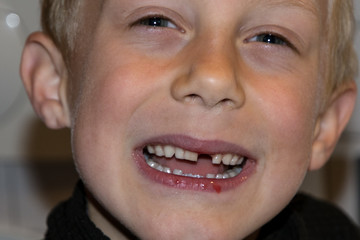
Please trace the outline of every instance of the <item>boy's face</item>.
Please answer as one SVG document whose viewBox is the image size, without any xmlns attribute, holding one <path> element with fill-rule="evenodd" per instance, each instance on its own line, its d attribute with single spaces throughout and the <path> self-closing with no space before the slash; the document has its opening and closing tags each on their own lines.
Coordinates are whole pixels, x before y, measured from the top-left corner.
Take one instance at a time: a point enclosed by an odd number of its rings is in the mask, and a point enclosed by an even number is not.
<svg viewBox="0 0 360 240">
<path fill-rule="evenodd" d="M 312 148 L 322 93 L 320 73 L 320 46 L 325 42 L 322 23 L 327 2 L 311 0 L 229 0 L 225 1 L 205 0 L 109 0 L 104 2 L 96 25 L 91 25 L 92 32 L 81 45 L 77 61 L 86 67 L 72 70 L 74 78 L 81 83 L 81 90 L 71 93 L 81 97 L 76 100 L 73 118 L 73 148 L 78 169 L 88 188 L 107 211 L 142 238 L 155 239 L 241 239 L 254 232 L 283 208 L 295 194 L 312 160 Z M 185 152 L 185 158 L 195 158 L 198 162 L 161 157 L 161 151 L 165 148 L 172 157 L 174 151 Z M 146 162 L 146 158 L 164 167 L 163 172 L 150 167 Z M 193 174 L 194 177 L 164 173 L 170 169 Z M 227 179 L 213 179 L 215 174 L 222 174 Z M 234 157 L 235 167 L 225 163 Z M 215 162 L 219 159 L 226 164 L 212 164 L 212 157 Z M 156 153 L 151 153 L 151 147 L 157 148 Z"/>
</svg>

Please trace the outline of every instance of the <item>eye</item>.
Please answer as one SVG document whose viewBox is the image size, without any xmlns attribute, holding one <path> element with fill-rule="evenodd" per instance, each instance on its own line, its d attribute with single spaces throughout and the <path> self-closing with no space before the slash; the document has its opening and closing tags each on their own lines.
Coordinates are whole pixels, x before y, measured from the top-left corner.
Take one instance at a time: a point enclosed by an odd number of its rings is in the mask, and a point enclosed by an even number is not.
<svg viewBox="0 0 360 240">
<path fill-rule="evenodd" d="M 152 17 L 146 17 L 141 19 L 136 23 L 133 25 L 142 25 L 156 28 L 158 27 L 167 28 L 171 28 L 176 29 L 177 27 L 172 21 L 165 17 L 159 16 L 154 16 Z"/>
<path fill-rule="evenodd" d="M 262 42 L 268 44 L 273 44 L 282 45 L 286 45 L 284 46 L 290 45 L 287 40 L 282 37 L 280 37 L 271 33 L 265 33 L 254 36 L 246 41 L 248 42 Z"/>
</svg>

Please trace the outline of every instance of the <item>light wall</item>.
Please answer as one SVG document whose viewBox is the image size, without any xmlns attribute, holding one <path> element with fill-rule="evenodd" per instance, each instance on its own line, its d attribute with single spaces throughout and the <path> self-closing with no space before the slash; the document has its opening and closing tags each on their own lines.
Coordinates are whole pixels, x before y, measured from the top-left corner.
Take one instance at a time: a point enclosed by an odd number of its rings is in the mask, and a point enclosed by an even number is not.
<svg viewBox="0 0 360 240">
<path fill-rule="evenodd" d="M 77 177 L 71 161 L 71 153 L 69 143 L 69 134 L 68 130 L 58 131 L 50 131 L 37 119 L 33 112 L 22 87 L 18 72 L 19 61 L 23 44 L 27 35 L 31 32 L 39 29 L 39 15 L 38 0 L 0 0 L 0 158 L 0 239 L 40 239 L 46 227 L 45 222 L 48 212 L 56 203 L 70 195 Z M 359 223 L 359 187 L 358 160 L 360 156 L 360 97 L 355 114 L 331 162 L 322 170 L 308 175 L 302 190 L 340 205 L 355 221 Z M 356 12 L 358 21 L 360 21 L 360 0 L 356 0 Z M 356 47 L 360 54 L 360 28 L 357 34 Z M 20 16 L 20 21 L 17 26 L 17 19 L 15 15 L 11 15 L 6 24 L 6 20 L 12 12 Z"/>
</svg>

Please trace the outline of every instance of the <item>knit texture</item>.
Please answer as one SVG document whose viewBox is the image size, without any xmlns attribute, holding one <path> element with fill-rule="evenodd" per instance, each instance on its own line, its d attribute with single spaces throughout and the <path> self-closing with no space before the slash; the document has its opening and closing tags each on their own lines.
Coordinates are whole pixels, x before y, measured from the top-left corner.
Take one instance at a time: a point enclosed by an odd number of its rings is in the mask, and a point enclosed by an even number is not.
<svg viewBox="0 0 360 240">
<path fill-rule="evenodd" d="M 100 231 L 89 218 L 87 214 L 87 207 L 85 195 L 85 191 L 82 182 L 79 182 L 72 196 L 69 200 L 62 203 L 55 208 L 50 214 L 47 221 L 48 229 L 45 238 L 47 240 L 111 240 Z"/>
<path fill-rule="evenodd" d="M 282 212 L 261 229 L 259 240 L 360 240 L 360 232 L 359 227 L 354 224 L 346 215 L 332 204 L 318 200 L 303 194 L 298 194 Z"/>
<path fill-rule="evenodd" d="M 283 211 L 261 229 L 258 240 L 360 240 L 359 228 L 355 225 L 338 209 L 329 203 L 323 202 L 302 194 L 298 194 Z M 79 182 L 71 198 L 67 201 L 62 203 L 53 210 L 49 216 L 47 223 L 48 229 L 45 240 L 110 240 L 94 224 L 89 218 L 87 214 L 87 205 L 85 195 L 85 190 L 83 184 Z M 135 236 L 128 239 L 138 239 Z"/>
</svg>

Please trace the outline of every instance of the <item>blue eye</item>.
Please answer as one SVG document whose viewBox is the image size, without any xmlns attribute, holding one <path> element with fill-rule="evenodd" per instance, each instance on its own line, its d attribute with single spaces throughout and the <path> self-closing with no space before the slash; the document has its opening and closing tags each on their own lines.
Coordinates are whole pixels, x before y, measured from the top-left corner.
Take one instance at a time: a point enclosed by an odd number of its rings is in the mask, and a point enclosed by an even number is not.
<svg viewBox="0 0 360 240">
<path fill-rule="evenodd" d="M 249 39 L 248 42 L 262 42 L 268 44 L 286 45 L 288 45 L 287 41 L 280 37 L 270 33 L 263 33 L 265 34 L 260 34 Z"/>
<path fill-rule="evenodd" d="M 139 24 L 142 25 L 153 27 L 157 27 L 172 28 L 177 28 L 177 26 L 170 21 L 170 20 L 163 17 L 150 17 L 148 18 L 140 19 Z"/>
</svg>

